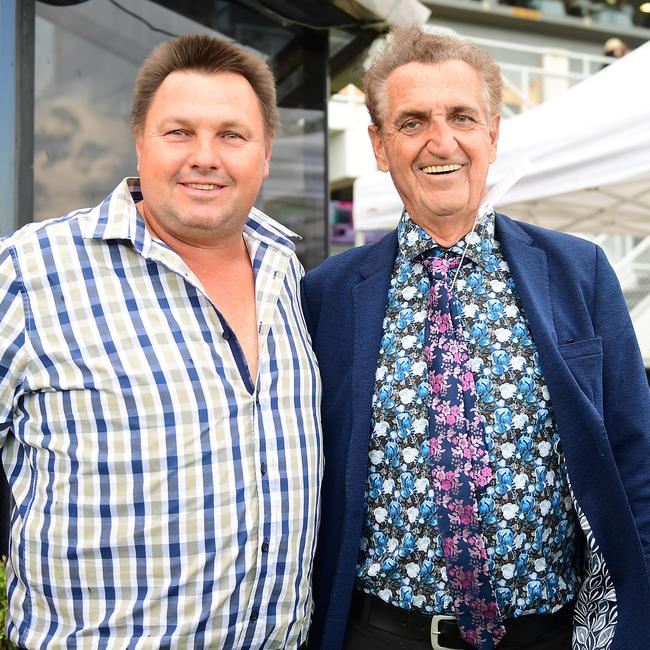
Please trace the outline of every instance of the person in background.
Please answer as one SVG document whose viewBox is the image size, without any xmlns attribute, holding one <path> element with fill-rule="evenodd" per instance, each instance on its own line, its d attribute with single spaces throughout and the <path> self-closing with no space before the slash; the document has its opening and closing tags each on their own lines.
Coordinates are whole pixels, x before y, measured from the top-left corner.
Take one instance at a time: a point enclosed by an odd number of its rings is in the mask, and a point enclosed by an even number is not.
<svg viewBox="0 0 650 650">
<path fill-rule="evenodd" d="M 609 57 L 616 59 L 621 58 L 630 52 L 626 43 L 624 43 L 620 38 L 612 37 L 605 42 L 603 48 L 603 55 Z"/>
<path fill-rule="evenodd" d="M 262 60 L 238 46 L 204 35 L 188 35 L 163 42 L 142 65 L 136 85 L 131 116 L 140 178 L 126 178 L 98 206 L 24 228 L 0 242 L 0 446 L 14 500 L 8 565 L 8 636 L 24 648 L 296 648 L 305 641 L 312 611 L 310 581 L 316 531 L 321 461 L 319 413 L 320 381 L 301 310 L 298 287 L 303 271 L 295 255 L 291 232 L 252 206 L 267 172 L 278 119 L 273 74 Z"/>
<path fill-rule="evenodd" d="M 486 190 L 487 171 L 497 152 L 502 84 L 499 68 L 486 52 L 466 40 L 404 28 L 395 30 L 365 75 L 366 99 L 371 118 L 369 131 L 379 168 L 390 173 L 405 206 L 397 229 L 379 242 L 331 257 L 303 280 L 303 305 L 323 379 L 322 417 L 325 460 L 321 521 L 314 573 L 315 612 L 309 649 L 338 650 L 446 649 L 619 650 L 650 649 L 650 466 L 650 394 L 637 342 L 619 284 L 601 249 L 588 241 L 515 221 L 494 211 Z"/>
</svg>

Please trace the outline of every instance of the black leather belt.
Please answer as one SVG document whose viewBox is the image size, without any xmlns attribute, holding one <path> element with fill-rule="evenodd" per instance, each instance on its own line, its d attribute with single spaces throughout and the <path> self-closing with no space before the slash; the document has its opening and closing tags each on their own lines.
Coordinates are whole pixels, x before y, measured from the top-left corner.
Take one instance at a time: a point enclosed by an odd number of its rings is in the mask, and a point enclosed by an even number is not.
<svg viewBox="0 0 650 650">
<path fill-rule="evenodd" d="M 470 650 L 474 648 L 463 641 L 457 624 L 453 617 L 436 617 L 422 613 L 402 609 L 355 590 L 353 594 L 349 618 L 357 622 L 410 640 L 430 640 L 433 619 L 438 632 L 437 645 L 432 647 L 447 648 L 451 650 Z M 530 614 L 515 618 L 504 619 L 506 634 L 501 645 L 516 647 L 526 647 L 561 629 L 572 626 L 573 612 L 572 602 L 553 614 Z"/>
</svg>

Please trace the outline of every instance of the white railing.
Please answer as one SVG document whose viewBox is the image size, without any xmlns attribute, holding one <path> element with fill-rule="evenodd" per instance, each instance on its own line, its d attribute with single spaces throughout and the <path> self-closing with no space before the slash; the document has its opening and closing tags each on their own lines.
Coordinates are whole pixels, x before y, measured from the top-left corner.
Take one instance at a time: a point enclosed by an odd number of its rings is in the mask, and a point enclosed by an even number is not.
<svg viewBox="0 0 650 650">
<path fill-rule="evenodd" d="M 639 276 L 643 276 L 650 277 L 650 269 L 648 266 L 648 258 L 650 250 L 650 237 L 646 237 L 629 250 L 623 257 L 614 264 L 614 269 L 621 284 L 624 289 L 628 287 L 637 285 L 639 281 Z"/>
<path fill-rule="evenodd" d="M 594 55 L 578 51 L 555 47 L 527 45 L 505 41 L 480 37 L 471 37 L 472 41 L 489 50 L 493 53 L 494 50 L 501 50 L 536 55 L 540 57 L 550 54 L 560 53 L 570 61 L 578 64 L 580 68 L 583 78 L 597 71 L 604 64 L 611 63 L 613 59 L 600 55 Z"/>
<path fill-rule="evenodd" d="M 598 234 L 600 235 L 582 235 L 601 246 L 607 254 L 621 285 L 630 314 L 637 336 L 646 366 L 650 368 L 650 237 L 641 239 L 627 235 Z"/>
<path fill-rule="evenodd" d="M 505 95 L 502 109 L 506 116 L 525 111 L 533 106 L 545 101 L 596 72 L 604 65 L 612 62 L 611 58 L 561 48 L 533 46 L 480 37 L 471 37 L 474 42 L 488 50 L 499 65 L 503 73 Z M 528 61 L 528 63 L 510 62 L 514 58 Z"/>
</svg>

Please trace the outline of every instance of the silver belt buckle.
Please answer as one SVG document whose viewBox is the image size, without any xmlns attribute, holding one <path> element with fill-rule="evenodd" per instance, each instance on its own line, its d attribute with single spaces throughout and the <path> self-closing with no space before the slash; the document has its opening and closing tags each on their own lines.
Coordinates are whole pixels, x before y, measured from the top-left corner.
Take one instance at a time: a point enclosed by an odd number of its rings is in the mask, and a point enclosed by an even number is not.
<svg viewBox="0 0 650 650">
<path fill-rule="evenodd" d="M 439 630 L 439 623 L 442 621 L 456 622 L 456 618 L 454 616 L 442 615 L 434 615 L 431 620 L 430 633 L 430 639 L 432 650 L 454 650 L 439 644 L 439 636 L 441 633 Z"/>
</svg>

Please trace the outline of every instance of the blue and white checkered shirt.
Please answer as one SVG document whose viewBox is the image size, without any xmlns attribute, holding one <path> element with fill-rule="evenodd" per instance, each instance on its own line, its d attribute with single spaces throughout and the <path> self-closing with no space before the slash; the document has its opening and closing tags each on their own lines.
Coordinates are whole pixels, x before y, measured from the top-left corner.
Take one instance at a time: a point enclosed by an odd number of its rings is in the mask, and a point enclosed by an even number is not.
<svg viewBox="0 0 650 650">
<path fill-rule="evenodd" d="M 301 268 L 285 228 L 253 208 L 243 235 L 254 267 L 259 338 L 259 380 L 252 391 L 239 346 L 195 276 L 176 253 L 149 234 L 133 203 L 141 198 L 137 180 L 126 179 L 97 207 L 26 227 L 0 242 L 0 445 L 14 500 L 7 574 L 9 598 L 8 631 L 13 643 L 30 648 L 294 648 L 305 639 L 311 616 L 310 582 L 318 511 L 318 491 L 322 468 L 319 413 L 320 382 L 299 302 Z"/>
</svg>

